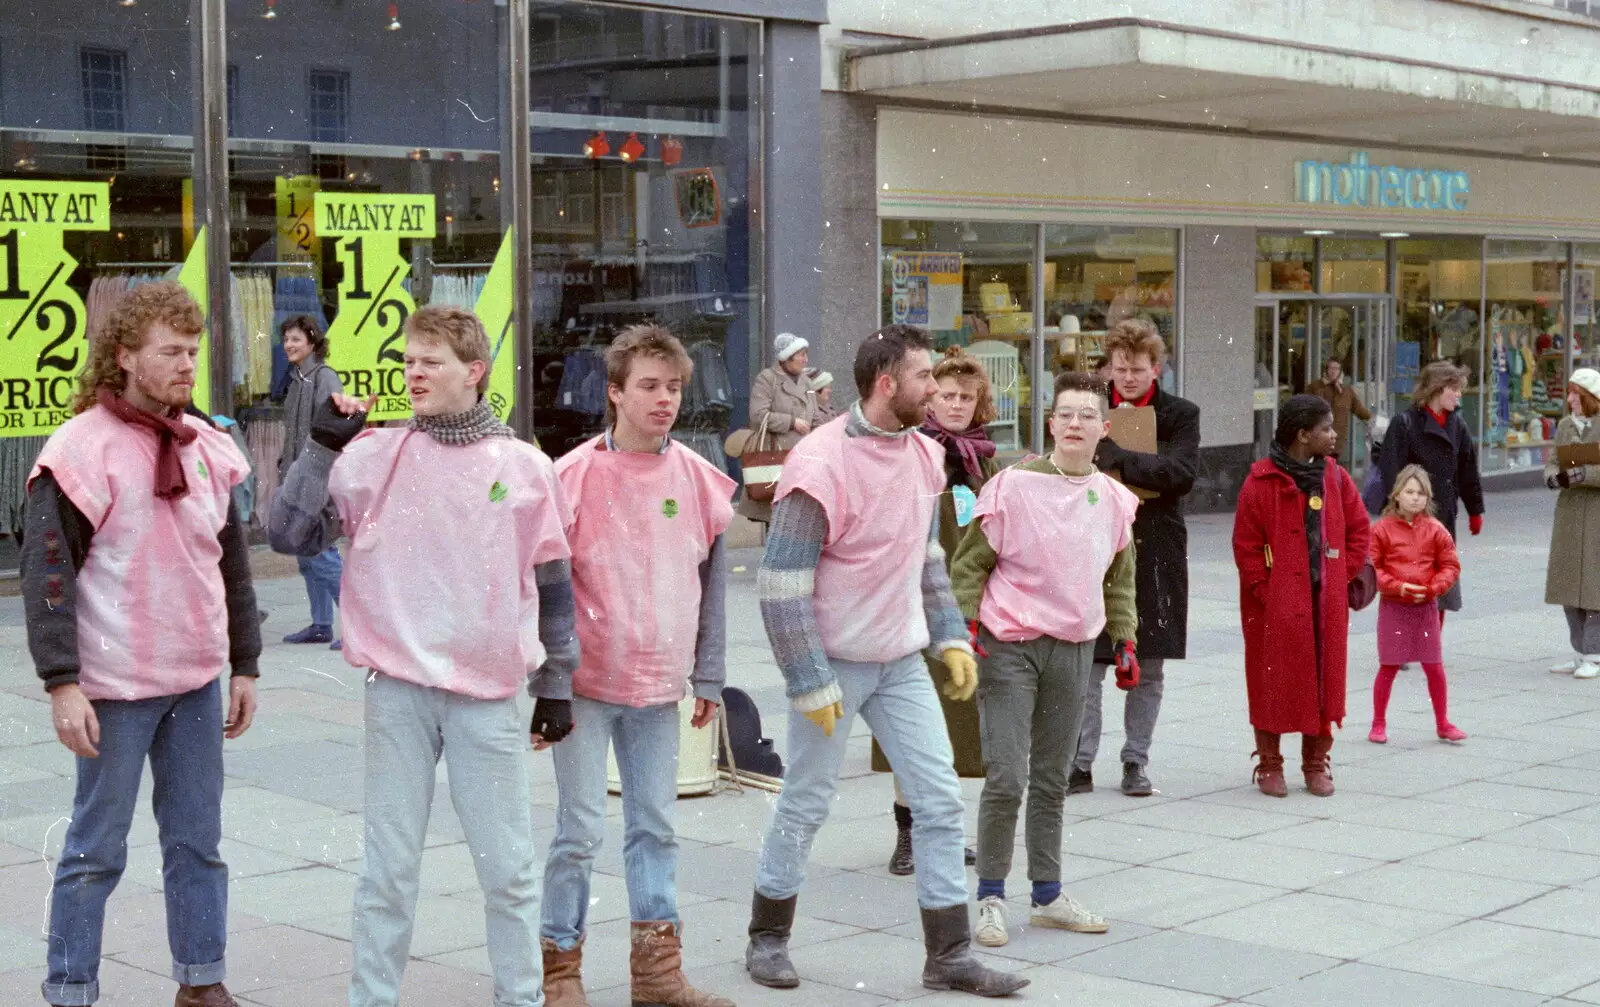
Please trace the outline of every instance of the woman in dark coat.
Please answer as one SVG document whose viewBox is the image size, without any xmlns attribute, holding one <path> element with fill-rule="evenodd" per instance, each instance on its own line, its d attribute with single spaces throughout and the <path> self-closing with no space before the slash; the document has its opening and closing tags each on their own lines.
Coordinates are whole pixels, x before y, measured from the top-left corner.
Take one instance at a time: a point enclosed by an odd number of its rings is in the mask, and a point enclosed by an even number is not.
<svg viewBox="0 0 1600 1007">
<path fill-rule="evenodd" d="M 1338 452 L 1331 407 L 1319 397 L 1299 394 L 1284 405 L 1269 458 L 1255 462 L 1240 492 L 1232 543 L 1238 569 L 1249 710 L 1259 757 L 1254 776 L 1263 794 L 1287 797 L 1279 736 L 1290 733 L 1302 734 L 1302 767 L 1308 791 L 1317 796 L 1333 795 L 1330 756 L 1333 729 L 1345 716 L 1349 584 L 1363 569 L 1369 552 L 1369 518 L 1352 477 L 1328 457 Z"/>
<path fill-rule="evenodd" d="M 1457 534 L 1458 501 L 1466 506 L 1471 534 L 1476 535 L 1481 531 L 1485 507 L 1475 442 L 1467 425 L 1457 411 L 1466 378 L 1466 370 L 1448 361 L 1436 361 L 1423 368 L 1416 384 L 1413 407 L 1394 417 L 1385 435 L 1380 460 L 1385 496 L 1392 490 L 1396 474 L 1408 464 L 1419 464 L 1427 471 L 1433 485 L 1437 518 L 1456 540 Z M 1439 600 L 1441 611 L 1460 611 L 1462 601 L 1460 580 Z"/>
</svg>

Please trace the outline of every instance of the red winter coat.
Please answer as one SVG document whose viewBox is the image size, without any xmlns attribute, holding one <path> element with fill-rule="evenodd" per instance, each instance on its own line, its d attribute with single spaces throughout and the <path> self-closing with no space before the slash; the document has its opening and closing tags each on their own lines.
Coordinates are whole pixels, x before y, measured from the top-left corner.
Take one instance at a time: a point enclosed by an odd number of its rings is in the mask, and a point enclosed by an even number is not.
<svg viewBox="0 0 1600 1007">
<path fill-rule="evenodd" d="M 1322 516 L 1323 549 L 1320 678 L 1312 620 L 1311 582 L 1304 519 L 1307 500 L 1290 477 L 1267 458 L 1255 463 L 1240 492 L 1232 542 L 1239 571 L 1247 685 L 1251 725 L 1273 733 L 1321 734 L 1345 716 L 1349 581 L 1359 574 L 1368 558 L 1370 521 L 1353 479 L 1331 459 L 1325 468 Z"/>
<path fill-rule="evenodd" d="M 1454 543 L 1444 525 L 1435 518 L 1423 515 L 1410 524 L 1396 514 L 1379 519 L 1372 529 L 1371 557 L 1376 573 L 1379 591 L 1383 596 L 1398 600 L 1411 601 L 1402 598 L 1401 585 L 1408 582 L 1428 589 L 1428 600 L 1434 600 L 1445 594 L 1459 577 L 1460 567 Z"/>
</svg>

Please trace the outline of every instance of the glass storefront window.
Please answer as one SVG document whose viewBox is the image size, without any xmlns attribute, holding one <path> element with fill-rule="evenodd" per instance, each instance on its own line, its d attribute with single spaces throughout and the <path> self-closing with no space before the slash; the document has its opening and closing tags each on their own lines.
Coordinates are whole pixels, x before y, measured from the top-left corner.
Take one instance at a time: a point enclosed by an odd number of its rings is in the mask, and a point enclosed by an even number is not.
<svg viewBox="0 0 1600 1007">
<path fill-rule="evenodd" d="M 1600 318 L 1596 317 L 1595 291 L 1597 271 L 1600 271 L 1600 243 L 1577 243 L 1575 247 L 1575 286 L 1573 294 L 1573 368 L 1581 367 L 1600 368 Z"/>
<path fill-rule="evenodd" d="M 1311 236 L 1259 234 L 1257 238 L 1257 277 L 1256 288 L 1258 292 L 1311 292 L 1314 288 L 1315 243 Z"/>
<path fill-rule="evenodd" d="M 1177 260 L 1178 234 L 1175 230 L 1064 225 L 1045 226 L 1045 330 L 1047 357 L 1058 368 L 1093 370 L 1103 355 L 1102 340 L 1108 328 L 1130 317 L 1153 322 L 1167 344 L 1167 364 L 1160 379 L 1164 390 L 1174 391 L 1178 349 Z"/>
<path fill-rule="evenodd" d="M 1033 382 L 1052 380 L 1052 376 L 1032 374 L 1032 342 L 1038 326 L 1033 313 L 1035 224 L 886 220 L 880 221 L 883 256 L 882 318 L 884 323 L 905 322 L 931 329 L 939 348 L 960 344 L 984 364 L 992 379 L 997 418 L 988 429 L 1002 451 L 1027 448 L 1031 442 Z"/>
<path fill-rule="evenodd" d="M 745 419 L 751 380 L 762 364 L 760 195 L 761 31 L 757 22 L 578 3 L 536 1 L 530 4 L 532 127 L 533 364 L 538 384 L 534 421 L 540 440 L 553 455 L 569 449 L 601 430 L 605 401 L 601 351 L 622 327 L 642 320 L 666 324 L 684 341 L 696 365 L 675 435 L 721 466 L 725 432 Z"/>
<path fill-rule="evenodd" d="M 1489 240 L 1486 246 L 1486 303 L 1487 342 L 1481 382 L 1473 381 L 1483 396 L 1482 465 L 1485 471 L 1542 466 L 1555 424 L 1563 410 L 1566 373 L 1566 318 L 1563 283 L 1568 245 L 1560 242 Z M 1461 359 L 1461 363 L 1473 367 L 1473 361 Z"/>
<path fill-rule="evenodd" d="M 1387 242 L 1382 239 L 1329 237 L 1321 240 L 1321 281 L 1319 292 L 1327 294 L 1383 294 L 1388 290 L 1387 261 Z"/>
<path fill-rule="evenodd" d="M 1391 378 L 1385 411 L 1392 415 L 1411 406 L 1411 397 L 1420 367 L 1433 360 L 1452 359 L 1470 368 L 1476 380 L 1481 332 L 1481 303 L 1483 268 L 1483 241 L 1477 238 L 1406 238 L 1395 242 L 1398 274 L 1395 336 Z M 1478 413 L 1471 386 L 1460 410 L 1471 428 L 1477 431 Z"/>
</svg>

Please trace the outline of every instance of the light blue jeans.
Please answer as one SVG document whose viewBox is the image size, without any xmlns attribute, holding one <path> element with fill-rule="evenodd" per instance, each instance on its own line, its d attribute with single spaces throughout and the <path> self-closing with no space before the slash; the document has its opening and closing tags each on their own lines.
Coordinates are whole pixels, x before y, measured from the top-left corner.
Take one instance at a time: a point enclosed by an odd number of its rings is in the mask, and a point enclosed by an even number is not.
<svg viewBox="0 0 1600 1007">
<path fill-rule="evenodd" d="M 228 871 L 218 852 L 221 830 L 223 713 L 219 681 L 188 693 L 135 701 L 93 701 L 100 729 L 97 759 L 77 758 L 77 789 L 49 904 L 48 975 L 41 992 L 48 1003 L 65 1006 L 92 1005 L 99 996 L 98 977 L 106 903 L 125 869 L 129 833 L 146 757 L 152 769 L 152 801 L 162 852 L 166 916 L 173 980 L 184 985 L 208 985 L 225 980 Z"/>
<path fill-rule="evenodd" d="M 334 618 L 334 608 L 339 602 L 342 573 L 342 558 L 336 546 L 330 546 L 327 550 L 313 557 L 297 557 L 298 568 L 306 584 L 313 624 L 332 627 Z"/>
<path fill-rule="evenodd" d="M 537 940 L 538 876 L 532 837 L 531 796 L 525 760 L 530 735 L 514 698 L 489 702 L 372 673 L 365 691 L 365 860 L 355 895 L 352 933 L 354 964 L 349 993 L 350 1007 L 396 1007 L 409 950 L 419 889 L 419 871 L 434 790 L 436 767 L 442 753 L 447 766 L 450 792 L 485 898 L 487 949 L 493 974 L 495 1007 L 539 1007 L 542 1003 L 542 959 Z"/>
<path fill-rule="evenodd" d="M 677 850 L 674 827 L 679 736 L 679 715 L 677 703 L 638 708 L 573 696 L 574 733 L 552 748 L 558 792 L 558 831 L 550 847 L 545 870 L 541 936 L 554 940 L 563 951 L 573 949 L 585 933 L 593 863 L 604 841 L 608 748 L 614 744 L 620 776 L 624 827 L 623 857 L 631 920 L 678 922 L 675 881 Z"/>
<path fill-rule="evenodd" d="M 797 895 L 805 880 L 805 866 L 814 836 L 827 817 L 855 715 L 865 718 L 895 773 L 913 815 L 912 837 L 919 905 L 931 910 L 967 902 L 963 836 L 963 802 L 943 713 L 921 652 L 884 664 L 863 664 L 834 660 L 830 663 L 843 694 L 844 715 L 829 738 L 816 724 L 791 708 L 788 728 L 789 764 L 759 859 L 756 888 L 765 897 L 779 901 Z"/>
</svg>

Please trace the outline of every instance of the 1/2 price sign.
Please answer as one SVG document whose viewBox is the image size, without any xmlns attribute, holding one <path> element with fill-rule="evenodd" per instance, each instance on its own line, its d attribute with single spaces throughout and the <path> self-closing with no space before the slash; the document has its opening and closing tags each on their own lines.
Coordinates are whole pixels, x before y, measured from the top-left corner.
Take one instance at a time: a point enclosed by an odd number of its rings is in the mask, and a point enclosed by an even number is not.
<svg viewBox="0 0 1600 1007">
<path fill-rule="evenodd" d="M 343 268 L 337 292 L 337 313 L 328 330 L 330 349 L 328 363 L 337 372 L 347 394 L 358 397 L 379 396 L 371 420 L 407 418 L 411 411 L 404 378 L 404 323 L 417 306 L 404 284 L 411 267 L 399 250 L 400 239 L 432 239 L 435 235 L 435 200 L 432 194 L 358 194 L 317 192 L 314 197 L 316 237 L 335 239 L 335 253 Z"/>
<path fill-rule="evenodd" d="M 87 361 L 86 308 L 80 296 L 67 285 L 79 263 L 63 247 L 63 234 L 70 230 L 109 230 L 109 183 L 18 180 L 0 180 L 0 437 L 46 435 L 69 417 L 78 374 Z"/>
</svg>

